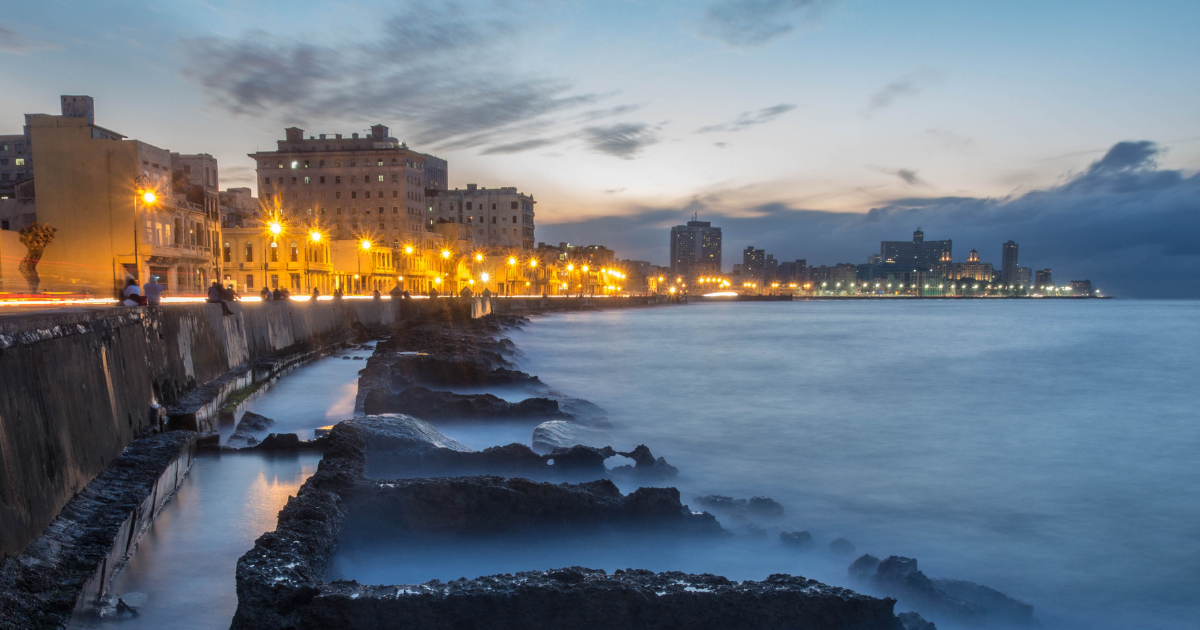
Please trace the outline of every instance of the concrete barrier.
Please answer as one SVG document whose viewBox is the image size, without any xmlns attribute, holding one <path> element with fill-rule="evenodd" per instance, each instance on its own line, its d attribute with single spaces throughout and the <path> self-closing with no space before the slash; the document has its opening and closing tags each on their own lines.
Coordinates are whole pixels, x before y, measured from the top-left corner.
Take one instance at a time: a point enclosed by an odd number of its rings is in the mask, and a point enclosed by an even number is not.
<svg viewBox="0 0 1200 630">
<path fill-rule="evenodd" d="M 222 316 L 219 304 L 172 304 L 154 308 L 75 309 L 0 318 L 0 553 L 17 554 L 50 523 L 70 498 L 101 472 L 136 437 L 166 428 L 168 409 L 185 417 L 188 413 L 212 416 L 224 397 L 253 380 L 255 363 L 274 365 L 281 359 L 344 341 L 363 327 L 393 324 L 401 307 L 397 300 L 338 300 L 312 303 L 295 301 L 233 304 L 234 316 Z"/>
</svg>

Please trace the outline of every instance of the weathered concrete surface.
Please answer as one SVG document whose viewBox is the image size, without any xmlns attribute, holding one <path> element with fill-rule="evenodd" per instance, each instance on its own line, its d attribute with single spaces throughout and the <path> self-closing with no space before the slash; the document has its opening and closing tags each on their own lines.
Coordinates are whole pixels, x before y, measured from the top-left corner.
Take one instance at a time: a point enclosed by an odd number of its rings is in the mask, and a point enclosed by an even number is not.
<svg viewBox="0 0 1200 630">
<path fill-rule="evenodd" d="M 182 482 L 192 462 L 197 434 L 190 432 L 167 432 L 135 441 L 102 473 L 73 498 L 40 536 L 19 555 L 6 557 L 0 565 L 0 630 L 65 628 L 73 613 L 91 606 L 103 592 L 114 574 L 132 554 L 142 533 L 147 529 L 154 515 L 169 499 Z"/>
<path fill-rule="evenodd" d="M 222 399 L 254 378 L 257 371 L 272 375 L 305 354 L 364 332 L 367 327 L 393 324 L 400 301 L 345 300 L 317 302 L 277 302 L 233 304 L 234 316 L 224 317 L 218 304 L 172 304 L 157 308 L 119 308 L 56 312 L 0 317 L 0 554 L 17 554 L 50 523 L 70 498 L 94 478 L 136 437 L 165 429 L 170 416 L 172 426 L 200 429 L 213 419 Z"/>
</svg>

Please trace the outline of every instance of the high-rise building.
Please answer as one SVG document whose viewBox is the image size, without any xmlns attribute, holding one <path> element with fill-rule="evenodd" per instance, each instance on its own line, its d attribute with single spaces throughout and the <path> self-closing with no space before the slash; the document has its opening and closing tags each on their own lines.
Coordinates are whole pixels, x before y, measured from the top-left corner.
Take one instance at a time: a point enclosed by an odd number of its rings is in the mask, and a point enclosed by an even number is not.
<svg viewBox="0 0 1200 630">
<path fill-rule="evenodd" d="M 943 257 L 943 253 L 952 253 L 952 240 L 925 241 L 923 231 L 918 228 L 913 234 L 912 241 L 882 241 L 880 254 L 885 263 L 891 263 L 904 270 L 923 271 L 931 271 L 937 266 Z"/>
<path fill-rule="evenodd" d="M 1048 268 L 1036 272 L 1036 286 L 1039 288 L 1053 285 L 1052 276 L 1052 270 Z"/>
<path fill-rule="evenodd" d="M 720 273 L 722 265 L 722 235 L 721 228 L 712 226 L 710 222 L 693 220 L 684 225 L 672 227 L 670 234 L 670 260 L 671 274 L 678 277 L 693 278 L 700 274 L 701 268 L 707 273 Z"/>
<path fill-rule="evenodd" d="M 742 274 L 749 281 L 762 283 L 765 279 L 766 261 L 765 250 L 761 249 L 756 249 L 752 244 L 743 251 Z"/>
<path fill-rule="evenodd" d="M 1011 240 L 1003 244 L 1002 249 L 1001 282 L 1005 285 L 1015 284 L 1016 276 L 1018 265 L 1018 244 Z"/>
<path fill-rule="evenodd" d="M 1093 288 L 1090 280 L 1070 280 L 1071 295 L 1078 297 L 1087 297 L 1093 295 Z"/>
<path fill-rule="evenodd" d="M 426 235 L 427 214 L 426 189 L 442 185 L 440 180 L 432 187 L 427 179 L 427 160 L 438 160 L 439 166 L 429 168 L 436 174 L 445 172 L 445 162 L 410 149 L 389 134 L 388 126 L 373 125 L 369 136 L 361 137 L 355 132 L 347 139 L 341 134 L 304 137 L 304 130 L 294 127 L 285 130 L 285 139 L 277 142 L 277 150 L 248 154 L 256 161 L 260 198 L 269 205 L 276 205 L 289 222 L 319 225 L 337 239 L 369 237 L 379 242 L 421 243 Z"/>
<path fill-rule="evenodd" d="M 533 196 L 519 192 L 516 187 L 481 188 L 474 184 L 467 184 L 466 189 L 441 190 L 426 189 L 427 201 L 430 208 L 429 221 L 459 223 L 469 227 L 476 246 L 532 251 L 534 247 L 535 217 Z"/>
</svg>

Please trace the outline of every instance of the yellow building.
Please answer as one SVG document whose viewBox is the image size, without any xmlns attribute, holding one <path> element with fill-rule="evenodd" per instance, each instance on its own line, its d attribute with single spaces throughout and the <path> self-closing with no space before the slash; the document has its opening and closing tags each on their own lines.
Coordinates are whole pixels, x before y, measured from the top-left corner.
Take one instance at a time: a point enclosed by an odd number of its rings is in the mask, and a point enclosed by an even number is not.
<svg viewBox="0 0 1200 630">
<path fill-rule="evenodd" d="M 368 294 L 376 290 L 385 293 L 390 292 L 400 281 L 395 264 L 395 256 L 392 249 L 366 239 L 353 240 L 339 239 L 331 242 L 330 250 L 333 263 L 333 288 L 340 288 L 345 294 Z"/>
<path fill-rule="evenodd" d="M 33 173 L 36 220 L 57 230 L 37 266 L 37 280 L 30 283 L 29 292 L 88 294 L 106 297 L 117 293 L 129 277 L 142 284 L 152 275 L 168 286 L 171 294 L 202 293 L 210 281 L 220 276 L 215 245 L 220 237 L 219 213 L 215 205 L 188 201 L 187 190 L 175 191 L 172 153 L 94 125 L 90 97 L 64 97 L 64 115 L 33 114 L 26 117 L 32 151 L 36 156 Z M 74 103 L 68 112 L 67 98 Z"/>
<path fill-rule="evenodd" d="M 269 289 L 286 288 L 293 294 L 310 294 L 315 287 L 323 294 L 333 293 L 335 286 L 333 258 L 330 239 L 318 230 L 290 227 L 278 222 L 265 222 L 249 221 L 250 227 L 226 227 L 223 232 L 221 255 L 224 273 L 224 284 L 233 284 L 237 291 L 247 294 L 259 291 L 264 287 Z"/>
</svg>

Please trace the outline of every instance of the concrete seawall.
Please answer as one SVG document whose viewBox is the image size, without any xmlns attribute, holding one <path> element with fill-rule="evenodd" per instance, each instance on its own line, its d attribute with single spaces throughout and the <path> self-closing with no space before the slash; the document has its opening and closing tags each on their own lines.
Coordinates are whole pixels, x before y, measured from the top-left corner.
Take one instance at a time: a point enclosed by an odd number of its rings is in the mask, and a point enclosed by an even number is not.
<svg viewBox="0 0 1200 630">
<path fill-rule="evenodd" d="M 174 304 L 156 308 L 114 308 L 99 310 L 69 310 L 0 317 L 0 553 L 17 554 L 50 523 L 68 501 L 111 463 L 134 438 L 167 428 L 168 410 L 186 408 L 189 396 L 230 375 L 251 373 L 256 363 L 337 344 L 365 326 L 392 325 L 400 302 L 364 300 L 234 304 L 234 316 L 224 317 L 216 304 Z M 218 388 L 218 398 L 237 388 Z M 201 395 L 201 402 L 212 406 L 213 398 Z"/>
</svg>

